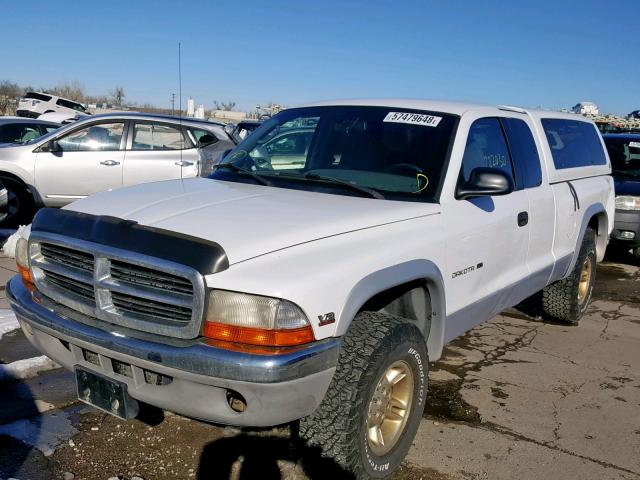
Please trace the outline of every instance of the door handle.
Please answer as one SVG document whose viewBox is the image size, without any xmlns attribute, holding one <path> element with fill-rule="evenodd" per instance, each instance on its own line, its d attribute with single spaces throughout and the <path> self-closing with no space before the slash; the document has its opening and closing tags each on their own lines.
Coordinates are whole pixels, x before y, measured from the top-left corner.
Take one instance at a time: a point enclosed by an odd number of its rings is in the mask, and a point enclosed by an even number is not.
<svg viewBox="0 0 640 480">
<path fill-rule="evenodd" d="M 518 227 L 522 227 L 528 224 L 528 222 L 529 218 L 527 210 L 522 212 L 518 213 L 517 219 Z"/>
<path fill-rule="evenodd" d="M 112 160 L 108 160 L 100 162 L 101 165 L 109 166 L 113 166 L 121 164 L 120 163 L 120 162 Z"/>
<path fill-rule="evenodd" d="M 181 160 L 182 161 L 176 162 L 175 161 L 175 165 L 183 167 L 184 166 L 189 166 L 193 165 L 193 162 Z"/>
</svg>

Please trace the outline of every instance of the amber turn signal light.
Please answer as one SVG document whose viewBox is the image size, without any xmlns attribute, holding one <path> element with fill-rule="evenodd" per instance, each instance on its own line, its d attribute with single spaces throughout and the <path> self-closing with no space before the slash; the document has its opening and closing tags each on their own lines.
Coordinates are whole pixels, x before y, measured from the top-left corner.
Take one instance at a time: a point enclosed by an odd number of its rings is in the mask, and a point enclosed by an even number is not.
<svg viewBox="0 0 640 480">
<path fill-rule="evenodd" d="M 262 329 L 243 327 L 214 322 L 206 322 L 204 327 L 203 334 L 207 338 L 216 340 L 253 345 L 276 347 L 283 347 L 299 345 L 311 342 L 315 340 L 311 326 L 306 326 L 301 328 L 285 329 Z"/>
</svg>

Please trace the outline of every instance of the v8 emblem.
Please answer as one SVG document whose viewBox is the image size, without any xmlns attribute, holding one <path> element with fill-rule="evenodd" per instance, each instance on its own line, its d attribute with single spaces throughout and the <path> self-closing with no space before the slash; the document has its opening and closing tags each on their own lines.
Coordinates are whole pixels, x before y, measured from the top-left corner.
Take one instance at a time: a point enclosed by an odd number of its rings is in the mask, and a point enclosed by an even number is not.
<svg viewBox="0 0 640 480">
<path fill-rule="evenodd" d="M 335 322 L 335 314 L 334 312 L 330 312 L 322 315 L 318 315 L 319 322 L 319 326 L 323 326 L 331 324 Z"/>
</svg>

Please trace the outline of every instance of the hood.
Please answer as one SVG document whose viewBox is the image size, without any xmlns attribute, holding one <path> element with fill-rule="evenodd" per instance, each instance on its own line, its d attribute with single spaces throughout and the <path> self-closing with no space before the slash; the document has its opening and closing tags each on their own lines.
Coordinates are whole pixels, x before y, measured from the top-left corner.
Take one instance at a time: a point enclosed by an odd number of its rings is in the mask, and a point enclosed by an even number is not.
<svg viewBox="0 0 640 480">
<path fill-rule="evenodd" d="M 440 211 L 440 205 L 414 202 L 389 201 L 214 180 L 201 178 L 150 183 L 97 194 L 70 204 L 64 208 L 96 215 L 107 215 L 134 221 L 140 224 L 177 232 L 217 242 L 224 248 L 231 264 L 301 243 L 397 221 L 434 214 Z"/>
<path fill-rule="evenodd" d="M 629 178 L 621 176 L 614 176 L 614 180 L 615 192 L 616 195 L 629 195 L 640 196 L 640 178 L 636 179 Z"/>
</svg>

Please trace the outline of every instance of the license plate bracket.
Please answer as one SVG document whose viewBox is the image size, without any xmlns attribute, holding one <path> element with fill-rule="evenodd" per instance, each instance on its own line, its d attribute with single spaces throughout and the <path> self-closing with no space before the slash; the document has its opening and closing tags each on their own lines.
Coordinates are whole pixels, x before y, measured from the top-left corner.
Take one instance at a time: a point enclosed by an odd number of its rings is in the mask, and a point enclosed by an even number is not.
<svg viewBox="0 0 640 480">
<path fill-rule="evenodd" d="M 101 374 L 78 365 L 76 365 L 75 370 L 77 393 L 78 399 L 83 402 L 117 417 L 126 420 L 134 418 L 138 413 L 139 407 L 138 402 L 128 394 L 127 384 L 113 379 Z"/>
</svg>

